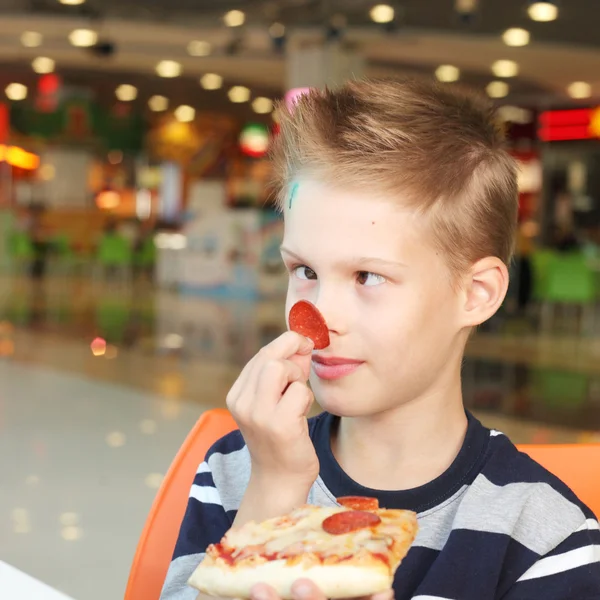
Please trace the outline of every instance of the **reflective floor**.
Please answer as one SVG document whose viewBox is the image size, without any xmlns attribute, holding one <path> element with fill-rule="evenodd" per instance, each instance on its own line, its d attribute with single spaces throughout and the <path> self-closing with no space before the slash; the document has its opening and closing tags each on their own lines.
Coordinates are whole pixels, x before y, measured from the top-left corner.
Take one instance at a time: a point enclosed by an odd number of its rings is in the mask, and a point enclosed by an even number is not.
<svg viewBox="0 0 600 600">
<path fill-rule="evenodd" d="M 155 290 L 148 282 L 132 286 L 54 279 L 41 284 L 3 279 L 0 286 L 0 558 L 80 600 L 122 599 L 131 558 L 153 496 L 173 456 L 200 413 L 208 407 L 221 406 L 243 363 L 284 328 L 282 301 L 250 302 L 220 302 Z M 464 369 L 465 402 L 488 426 L 504 430 L 516 442 L 600 441 L 600 336 L 588 330 L 585 337 L 578 336 L 578 322 L 569 315 L 559 315 L 554 327 L 539 335 L 536 314 L 517 318 L 500 315 L 470 341 Z"/>
</svg>

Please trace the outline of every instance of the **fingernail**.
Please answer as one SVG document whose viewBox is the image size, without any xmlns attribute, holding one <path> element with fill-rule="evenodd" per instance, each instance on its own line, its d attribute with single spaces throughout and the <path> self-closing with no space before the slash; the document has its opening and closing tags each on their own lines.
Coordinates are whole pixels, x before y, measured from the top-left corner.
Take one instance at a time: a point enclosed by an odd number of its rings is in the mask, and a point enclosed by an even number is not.
<svg viewBox="0 0 600 600">
<path fill-rule="evenodd" d="M 307 583 L 302 582 L 297 584 L 293 588 L 293 592 L 294 598 L 297 598 L 299 600 L 307 600 L 313 597 L 313 590 L 311 586 Z"/>
</svg>

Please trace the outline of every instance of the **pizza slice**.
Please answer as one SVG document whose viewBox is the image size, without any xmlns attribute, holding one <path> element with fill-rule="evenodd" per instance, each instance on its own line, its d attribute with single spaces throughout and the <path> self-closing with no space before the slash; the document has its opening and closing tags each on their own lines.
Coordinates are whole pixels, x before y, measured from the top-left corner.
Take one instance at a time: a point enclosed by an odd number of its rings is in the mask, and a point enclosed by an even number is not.
<svg viewBox="0 0 600 600">
<path fill-rule="evenodd" d="M 313 581 L 328 598 L 349 598 L 369 595 L 391 589 L 395 572 L 414 541 L 418 528 L 416 514 L 410 511 L 379 508 L 377 499 L 349 497 L 339 499 L 339 507 L 303 506 L 282 517 L 274 518 L 260 523 L 250 522 L 240 527 L 229 530 L 220 543 L 209 546 L 205 558 L 192 575 L 188 583 L 203 593 L 215 596 L 239 598 L 248 598 L 252 587 L 258 583 L 265 583 L 273 587 L 282 599 L 290 599 L 292 585 L 297 579 L 307 578 Z"/>
</svg>

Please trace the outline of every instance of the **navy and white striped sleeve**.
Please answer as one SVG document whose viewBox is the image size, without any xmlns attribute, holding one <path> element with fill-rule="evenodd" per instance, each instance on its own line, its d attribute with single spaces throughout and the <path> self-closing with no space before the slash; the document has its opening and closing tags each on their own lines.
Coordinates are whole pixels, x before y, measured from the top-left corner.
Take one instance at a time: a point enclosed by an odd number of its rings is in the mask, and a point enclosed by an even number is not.
<svg viewBox="0 0 600 600">
<path fill-rule="evenodd" d="M 232 522 L 224 507 L 218 490 L 213 479 L 213 474 L 206 460 L 199 467 L 192 485 L 184 518 L 182 522 L 172 561 L 170 565 L 161 595 L 159 600 L 195 600 L 197 596 L 197 591 L 187 585 L 187 581 L 204 556 L 207 547 L 212 543 L 217 543 L 231 526 Z"/>
<path fill-rule="evenodd" d="M 534 599 L 553 600 L 595 600 L 600 598 L 600 531 L 598 521 L 594 518 L 587 518 L 583 524 L 554 549 L 540 558 L 520 577 L 503 598 L 503 600 L 530 600 Z"/>
</svg>

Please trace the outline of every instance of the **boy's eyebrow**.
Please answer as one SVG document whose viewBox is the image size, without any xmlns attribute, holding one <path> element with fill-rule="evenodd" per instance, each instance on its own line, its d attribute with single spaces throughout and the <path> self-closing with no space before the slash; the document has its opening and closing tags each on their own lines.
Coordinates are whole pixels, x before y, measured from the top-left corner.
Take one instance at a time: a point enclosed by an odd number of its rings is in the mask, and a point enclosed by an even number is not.
<svg viewBox="0 0 600 600">
<path fill-rule="evenodd" d="M 343 262 L 352 266 L 369 265 L 377 265 L 391 267 L 396 267 L 407 268 L 407 265 L 401 262 L 374 257 L 360 257 L 351 257 Z M 302 257 L 283 246 L 280 246 L 280 252 L 286 254 L 300 262 L 305 262 Z"/>
</svg>

